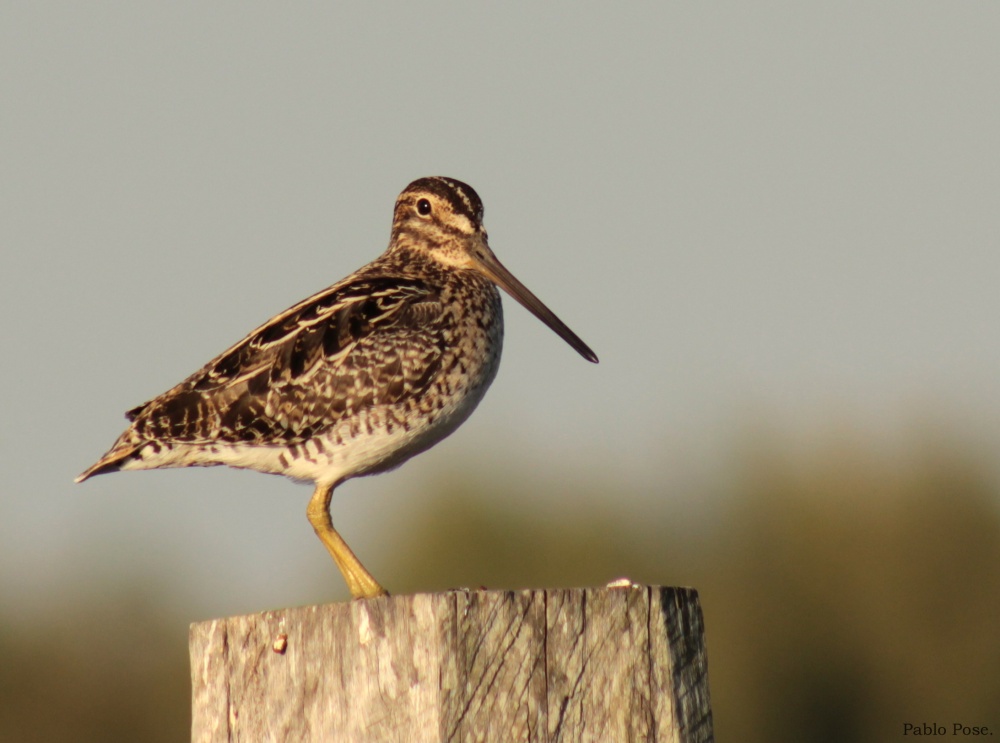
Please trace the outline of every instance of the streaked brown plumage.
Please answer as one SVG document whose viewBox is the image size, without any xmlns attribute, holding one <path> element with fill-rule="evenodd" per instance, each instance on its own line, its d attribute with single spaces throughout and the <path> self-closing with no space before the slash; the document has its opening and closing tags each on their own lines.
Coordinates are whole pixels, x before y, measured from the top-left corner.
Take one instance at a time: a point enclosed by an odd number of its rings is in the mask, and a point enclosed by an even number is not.
<svg viewBox="0 0 1000 743">
<path fill-rule="evenodd" d="M 314 481 L 317 487 L 307 511 L 311 522 L 340 568 L 355 598 L 385 593 L 348 548 L 329 522 L 329 502 L 333 487 L 349 478 L 388 470 L 433 445 L 456 429 L 471 413 L 496 375 L 504 333 L 498 283 L 591 361 L 598 361 L 592 351 L 504 268 L 490 251 L 482 221 L 482 203 L 471 187 L 453 179 L 433 177 L 412 182 L 397 198 L 390 246 L 383 255 L 360 270 L 271 319 L 180 384 L 126 414 L 132 424 L 100 460 L 80 475 L 77 481 L 112 471 L 169 467 L 227 465 Z"/>
</svg>

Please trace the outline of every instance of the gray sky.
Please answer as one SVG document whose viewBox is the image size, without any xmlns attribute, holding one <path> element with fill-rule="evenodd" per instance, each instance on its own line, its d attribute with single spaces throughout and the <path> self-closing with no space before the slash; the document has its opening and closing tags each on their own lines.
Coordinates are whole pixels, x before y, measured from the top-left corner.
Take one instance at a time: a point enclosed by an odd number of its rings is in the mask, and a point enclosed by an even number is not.
<svg viewBox="0 0 1000 743">
<path fill-rule="evenodd" d="M 994 447 L 1000 443 L 997 393 L 1000 260 L 1000 9 L 990 3 L 692 4 L 524 4 L 486 11 L 459 3 L 355 4 L 353 9 L 253 3 L 5 3 L 0 9 L 0 297 L 5 329 L 0 379 L 6 398 L 0 429 L 4 466 L 0 524 L 0 593 L 27 607 L 107 574 L 150 574 L 182 584 L 212 613 L 304 602 L 294 576 L 332 572 L 304 517 L 308 489 L 259 474 L 217 470 L 122 474 L 74 486 L 71 479 L 105 450 L 124 427 L 123 411 L 169 388 L 263 320 L 373 259 L 387 244 L 393 198 L 411 179 L 436 173 L 473 184 L 483 199 L 492 246 L 499 257 L 600 355 L 600 366 L 589 365 L 520 307 L 508 300 L 506 353 L 499 377 L 477 413 L 452 439 L 392 475 L 351 482 L 334 499 L 334 518 L 363 555 L 378 543 L 379 519 L 408 506 L 438 473 L 471 466 L 568 471 L 601 481 L 718 469 L 746 421 L 804 433 L 839 420 L 870 428 L 890 442 L 922 415 L 938 416 Z"/>
</svg>

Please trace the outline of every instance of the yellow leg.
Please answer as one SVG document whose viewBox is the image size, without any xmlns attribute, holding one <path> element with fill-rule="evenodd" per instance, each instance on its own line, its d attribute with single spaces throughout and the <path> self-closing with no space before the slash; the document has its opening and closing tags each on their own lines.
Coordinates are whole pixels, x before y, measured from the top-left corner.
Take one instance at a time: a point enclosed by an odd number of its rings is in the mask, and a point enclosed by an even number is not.
<svg viewBox="0 0 1000 743">
<path fill-rule="evenodd" d="M 331 519 L 329 510 L 333 489 L 332 485 L 318 485 L 307 507 L 307 516 L 316 533 L 338 566 L 354 598 L 370 598 L 389 594 L 364 567 L 344 540 L 334 528 Z"/>
</svg>

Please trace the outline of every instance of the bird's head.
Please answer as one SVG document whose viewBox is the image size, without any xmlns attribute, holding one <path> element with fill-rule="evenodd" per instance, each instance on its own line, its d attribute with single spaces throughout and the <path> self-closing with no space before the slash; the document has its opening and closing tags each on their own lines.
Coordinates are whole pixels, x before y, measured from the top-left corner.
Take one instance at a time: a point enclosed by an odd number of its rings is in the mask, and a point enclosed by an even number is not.
<svg viewBox="0 0 1000 743">
<path fill-rule="evenodd" d="M 481 274 L 500 287 L 541 320 L 586 359 L 596 363 L 598 359 L 592 350 L 501 264 L 489 247 L 487 234 L 483 224 L 483 203 L 473 188 L 463 182 L 450 178 L 435 176 L 416 180 L 406 187 L 396 200 L 393 224 L 392 247 L 418 252 L 450 269 L 469 270 Z"/>
</svg>

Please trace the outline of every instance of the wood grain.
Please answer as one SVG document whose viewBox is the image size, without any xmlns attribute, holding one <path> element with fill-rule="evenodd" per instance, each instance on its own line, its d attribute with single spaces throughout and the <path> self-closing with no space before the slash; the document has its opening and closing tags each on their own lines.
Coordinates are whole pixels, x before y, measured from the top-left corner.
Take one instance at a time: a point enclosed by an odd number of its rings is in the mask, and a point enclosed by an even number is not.
<svg viewBox="0 0 1000 743">
<path fill-rule="evenodd" d="M 696 591 L 692 589 L 634 586 L 617 588 L 454 592 L 385 597 L 342 604 L 292 608 L 193 624 L 190 631 L 194 741 L 451 741 L 656 741 L 701 742 L 713 740 L 702 615 Z"/>
</svg>

